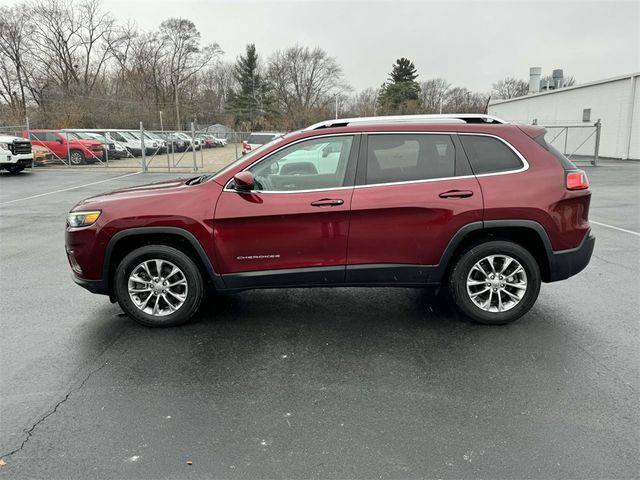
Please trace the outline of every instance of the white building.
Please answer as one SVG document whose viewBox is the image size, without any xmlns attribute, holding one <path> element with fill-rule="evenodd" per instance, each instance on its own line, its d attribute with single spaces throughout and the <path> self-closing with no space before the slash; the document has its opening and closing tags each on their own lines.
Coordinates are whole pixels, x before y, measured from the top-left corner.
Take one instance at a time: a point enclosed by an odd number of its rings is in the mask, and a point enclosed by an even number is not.
<svg viewBox="0 0 640 480">
<path fill-rule="evenodd" d="M 490 103 L 488 113 L 510 122 L 543 125 L 549 127 L 553 125 L 593 125 L 599 118 L 601 122 L 601 131 L 599 157 L 640 160 L 640 72 L 631 74 L 559 89 L 542 92 L 506 100 L 497 100 Z M 559 128 L 548 128 L 547 140 L 557 135 L 554 145 L 568 154 L 593 156 L 595 142 L 595 128 L 570 128 L 566 130 Z M 532 68 L 532 83 L 534 80 L 534 69 Z M 539 69 L 537 69 L 537 80 L 539 83 Z"/>
</svg>

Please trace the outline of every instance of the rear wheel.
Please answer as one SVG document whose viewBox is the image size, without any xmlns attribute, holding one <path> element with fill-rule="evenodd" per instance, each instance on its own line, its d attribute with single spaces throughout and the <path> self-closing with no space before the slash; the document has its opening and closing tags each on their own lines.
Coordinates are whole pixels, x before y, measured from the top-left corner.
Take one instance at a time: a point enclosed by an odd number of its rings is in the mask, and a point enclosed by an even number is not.
<svg viewBox="0 0 640 480">
<path fill-rule="evenodd" d="M 124 258 L 117 267 L 114 278 L 114 290 L 118 302 L 127 315 L 142 325 L 153 327 L 162 327 L 175 326 L 187 322 L 197 311 L 203 299 L 204 289 L 202 277 L 197 266 L 189 256 L 175 248 L 162 245 L 153 245 L 139 248 L 133 251 Z"/>
<path fill-rule="evenodd" d="M 72 165 L 81 165 L 86 163 L 85 157 L 82 151 L 78 150 L 71 150 L 69 154 L 69 160 Z"/>
<path fill-rule="evenodd" d="M 505 324 L 516 320 L 529 311 L 535 302 L 539 293 L 541 281 L 540 269 L 534 257 L 523 246 L 507 241 L 491 241 L 474 246 L 460 256 L 450 274 L 449 281 L 449 290 L 458 308 L 467 316 L 478 322 L 486 324 Z"/>
</svg>

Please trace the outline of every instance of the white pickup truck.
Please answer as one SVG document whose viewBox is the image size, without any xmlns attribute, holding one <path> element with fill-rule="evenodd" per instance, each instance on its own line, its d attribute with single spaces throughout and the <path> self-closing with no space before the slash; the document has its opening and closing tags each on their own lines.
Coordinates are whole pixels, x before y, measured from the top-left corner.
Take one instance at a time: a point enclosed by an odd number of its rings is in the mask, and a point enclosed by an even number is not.
<svg viewBox="0 0 640 480">
<path fill-rule="evenodd" d="M 33 160 L 32 147 L 31 143 L 28 139 L 4 135 L 0 135 L 0 170 L 4 169 L 13 174 L 17 174 L 25 168 L 33 168 Z"/>
</svg>

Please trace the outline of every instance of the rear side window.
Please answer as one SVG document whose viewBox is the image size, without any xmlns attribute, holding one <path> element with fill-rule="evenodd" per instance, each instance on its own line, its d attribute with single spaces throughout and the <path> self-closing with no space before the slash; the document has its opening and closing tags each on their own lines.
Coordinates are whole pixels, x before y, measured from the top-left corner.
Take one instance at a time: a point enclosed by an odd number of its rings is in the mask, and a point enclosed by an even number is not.
<svg viewBox="0 0 640 480">
<path fill-rule="evenodd" d="M 456 155 L 454 143 L 449 135 L 427 134 L 380 134 L 382 135 L 368 135 L 366 184 L 376 184 L 425 180 L 451 177 L 455 176 L 455 163 Z"/>
<path fill-rule="evenodd" d="M 501 141 L 493 137 L 474 135 L 460 135 L 459 137 L 472 166 L 473 170 L 476 175 L 481 174 L 494 173 L 522 169 L 523 164 L 514 151 Z"/>
<path fill-rule="evenodd" d="M 556 158 L 561 164 L 565 170 L 575 170 L 576 166 L 556 148 L 551 144 L 546 142 L 544 134 L 539 136 L 537 138 L 536 136 L 535 141 L 544 148 Z"/>
</svg>

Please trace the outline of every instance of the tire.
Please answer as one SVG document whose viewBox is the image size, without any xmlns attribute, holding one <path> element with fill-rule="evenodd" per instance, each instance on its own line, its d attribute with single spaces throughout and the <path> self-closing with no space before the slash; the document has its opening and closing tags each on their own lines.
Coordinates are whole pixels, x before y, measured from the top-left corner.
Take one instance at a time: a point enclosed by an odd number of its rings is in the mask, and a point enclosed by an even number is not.
<svg viewBox="0 0 640 480">
<path fill-rule="evenodd" d="M 127 255 L 117 266 L 113 281 L 115 296 L 123 311 L 131 318 L 142 325 L 150 327 L 170 327 L 185 323 L 193 317 L 201 305 L 204 294 L 204 284 L 200 271 L 192 259 L 182 251 L 170 246 L 160 245 L 151 245 L 138 248 Z M 177 285 L 171 288 L 172 282 L 179 283 L 183 278 L 186 285 Z M 156 260 L 161 262 L 161 271 L 158 276 Z M 131 278 L 133 273 L 136 279 L 148 280 L 148 282 L 139 282 Z M 167 275 L 176 268 L 180 271 L 172 275 Z M 139 292 L 130 293 L 129 285 Z M 161 282 L 164 277 L 166 286 Z M 147 270 L 141 265 L 146 264 Z M 154 279 L 161 280 L 156 283 Z M 140 307 L 144 305 L 145 311 Z M 181 304 L 179 298 L 183 298 Z M 169 290 L 175 293 L 170 294 Z"/>
<path fill-rule="evenodd" d="M 13 175 L 18 174 L 23 170 L 24 170 L 24 167 L 20 165 L 14 165 L 16 166 L 11 166 L 5 167 L 9 173 Z"/>
<path fill-rule="evenodd" d="M 81 165 L 86 164 L 86 160 L 84 155 L 82 151 L 78 150 L 71 150 L 69 154 L 69 162 L 73 165 Z"/>
<path fill-rule="evenodd" d="M 466 316 L 479 323 L 490 325 L 503 325 L 517 320 L 529 311 L 537 299 L 541 283 L 541 277 L 539 265 L 529 251 L 517 244 L 507 241 L 490 241 L 472 246 L 458 258 L 449 274 L 449 292 L 458 309 Z M 489 267 L 493 264 L 493 270 Z"/>
</svg>

